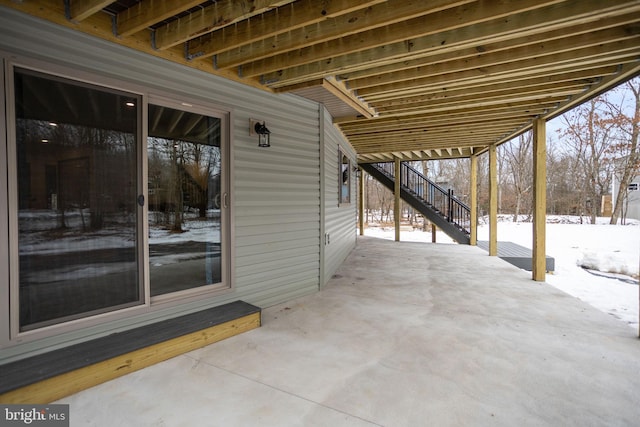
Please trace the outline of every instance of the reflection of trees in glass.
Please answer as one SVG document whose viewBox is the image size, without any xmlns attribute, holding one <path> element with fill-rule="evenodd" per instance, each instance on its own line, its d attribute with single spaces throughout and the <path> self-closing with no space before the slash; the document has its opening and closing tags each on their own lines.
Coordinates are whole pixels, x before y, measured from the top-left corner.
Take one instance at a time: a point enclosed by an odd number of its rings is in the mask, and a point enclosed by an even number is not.
<svg viewBox="0 0 640 427">
<path fill-rule="evenodd" d="M 81 230 L 103 228 L 111 215 L 123 215 L 128 223 L 134 220 L 133 213 L 136 190 L 135 165 L 136 160 L 135 135 L 118 131 L 39 120 L 17 119 L 17 141 L 20 209 L 54 209 L 58 215 L 57 226 L 61 228 L 70 228 L 68 216 L 72 213 L 79 215 Z"/>
<path fill-rule="evenodd" d="M 167 228 L 174 232 L 182 231 L 185 210 L 196 209 L 200 218 L 206 218 L 207 208 L 219 208 L 219 193 L 220 151 L 219 147 L 156 137 L 149 137 L 148 144 L 149 209 L 154 212 L 154 222 Z"/>
</svg>

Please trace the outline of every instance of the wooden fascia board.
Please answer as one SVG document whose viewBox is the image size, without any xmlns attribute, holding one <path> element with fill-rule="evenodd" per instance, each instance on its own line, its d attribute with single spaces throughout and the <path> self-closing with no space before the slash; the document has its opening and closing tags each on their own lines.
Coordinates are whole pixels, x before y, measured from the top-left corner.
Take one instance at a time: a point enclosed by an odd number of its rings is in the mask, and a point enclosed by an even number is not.
<svg viewBox="0 0 640 427">
<path fill-rule="evenodd" d="M 368 106 L 365 102 L 358 98 L 341 82 L 332 77 L 329 77 L 323 80 L 322 86 L 328 91 L 338 98 L 344 103 L 350 106 L 367 118 L 373 117 L 377 114 L 375 110 Z"/>
</svg>

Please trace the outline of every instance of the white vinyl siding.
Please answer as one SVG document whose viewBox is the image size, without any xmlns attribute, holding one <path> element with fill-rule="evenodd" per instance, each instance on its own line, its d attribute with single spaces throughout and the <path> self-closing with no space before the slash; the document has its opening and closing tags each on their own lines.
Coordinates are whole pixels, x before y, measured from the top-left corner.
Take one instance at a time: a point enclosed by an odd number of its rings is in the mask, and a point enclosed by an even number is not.
<svg viewBox="0 0 640 427">
<path fill-rule="evenodd" d="M 344 138 L 338 128 L 332 124 L 332 118 L 326 110 L 324 116 L 324 216 L 325 220 L 324 227 L 325 238 L 324 255 L 324 282 L 328 281 L 350 252 L 355 248 L 356 240 L 356 214 L 357 210 L 356 185 L 357 181 L 356 174 L 353 169 L 357 164 L 355 152 L 348 142 Z M 339 148 L 351 161 L 350 192 L 351 196 L 350 203 L 339 204 L 339 183 L 340 169 L 338 152 Z"/>
<path fill-rule="evenodd" d="M 0 6 L 0 50 L 21 58 L 32 59 L 75 70 L 89 80 L 107 85 L 129 84 L 159 96 L 184 98 L 231 113 L 231 185 L 229 199 L 232 209 L 231 226 L 232 290 L 224 294 L 171 306 L 162 306 L 142 315 L 122 318 L 26 343 L 5 346 L 7 341 L 0 338 L 0 362 L 55 348 L 118 331 L 241 299 L 250 303 L 264 307 L 317 291 L 320 285 L 320 116 L 317 103 L 295 96 L 272 94 L 157 58 L 114 45 L 68 29 L 35 19 Z M 271 148 L 259 148 L 257 138 L 249 135 L 249 119 L 264 120 L 271 133 Z M 0 280 L 7 281 L 7 270 L 0 272 Z"/>
</svg>

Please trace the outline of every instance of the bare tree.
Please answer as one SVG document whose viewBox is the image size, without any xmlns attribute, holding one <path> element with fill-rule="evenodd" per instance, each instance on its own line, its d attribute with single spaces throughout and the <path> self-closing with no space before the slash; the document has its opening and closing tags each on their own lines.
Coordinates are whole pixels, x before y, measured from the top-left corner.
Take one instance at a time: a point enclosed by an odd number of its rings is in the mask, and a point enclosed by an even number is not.
<svg viewBox="0 0 640 427">
<path fill-rule="evenodd" d="M 613 124 L 604 116 L 603 105 L 607 95 L 595 98 L 562 117 L 565 128 L 560 134 L 568 146 L 572 148 L 580 169 L 575 172 L 581 172 L 582 178 L 576 184 L 576 190 L 581 196 L 581 204 L 593 224 L 600 211 L 600 199 L 608 191 L 611 181 L 611 170 L 609 148 L 614 141 L 613 136 Z"/>
<path fill-rule="evenodd" d="M 500 150 L 503 167 L 501 176 L 503 181 L 507 181 L 511 188 L 514 201 L 511 207 L 513 214 L 513 221 L 517 222 L 520 214 L 523 208 L 530 210 L 531 206 L 531 195 L 530 191 L 532 186 L 532 133 L 528 132 L 515 139 L 510 141 L 502 145 Z"/>
<path fill-rule="evenodd" d="M 636 78 L 625 83 L 624 87 L 631 96 L 631 104 L 630 113 L 625 112 L 625 99 L 616 103 L 607 100 L 606 104 L 612 122 L 619 130 L 619 140 L 610 147 L 610 152 L 614 159 L 614 172 L 619 179 L 619 188 L 616 197 L 610 223 L 615 225 L 622 216 L 624 222 L 623 207 L 628 196 L 628 189 L 631 182 L 640 170 L 640 154 L 639 150 L 640 134 L 640 78 Z"/>
</svg>

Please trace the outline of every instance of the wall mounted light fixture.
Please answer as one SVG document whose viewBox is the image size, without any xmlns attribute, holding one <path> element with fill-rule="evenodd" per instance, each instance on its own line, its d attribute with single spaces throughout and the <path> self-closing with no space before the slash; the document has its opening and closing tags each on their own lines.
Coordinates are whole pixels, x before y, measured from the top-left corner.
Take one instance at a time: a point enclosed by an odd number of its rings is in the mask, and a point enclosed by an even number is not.
<svg viewBox="0 0 640 427">
<path fill-rule="evenodd" d="M 250 119 L 250 135 L 254 136 L 258 135 L 258 147 L 270 147 L 270 136 L 271 132 L 269 130 L 266 126 L 264 121 L 254 120 L 256 119 Z"/>
</svg>

